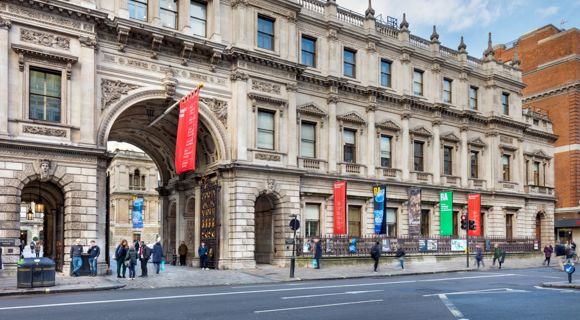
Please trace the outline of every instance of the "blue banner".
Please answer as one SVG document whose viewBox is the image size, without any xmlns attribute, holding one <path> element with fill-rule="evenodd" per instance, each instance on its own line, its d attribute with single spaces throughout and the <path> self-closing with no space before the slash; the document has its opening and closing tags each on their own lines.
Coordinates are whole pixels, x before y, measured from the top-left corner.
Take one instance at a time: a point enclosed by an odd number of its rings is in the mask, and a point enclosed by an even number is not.
<svg viewBox="0 0 580 320">
<path fill-rule="evenodd" d="M 133 200 L 132 207 L 132 220 L 133 228 L 143 228 L 143 202 L 144 202 L 143 198 L 139 197 Z"/>
<path fill-rule="evenodd" d="M 385 232 L 386 223 L 385 219 L 386 217 L 385 213 L 386 191 L 386 185 L 377 186 L 373 187 L 374 212 L 374 216 L 375 234 L 384 234 Z"/>
</svg>

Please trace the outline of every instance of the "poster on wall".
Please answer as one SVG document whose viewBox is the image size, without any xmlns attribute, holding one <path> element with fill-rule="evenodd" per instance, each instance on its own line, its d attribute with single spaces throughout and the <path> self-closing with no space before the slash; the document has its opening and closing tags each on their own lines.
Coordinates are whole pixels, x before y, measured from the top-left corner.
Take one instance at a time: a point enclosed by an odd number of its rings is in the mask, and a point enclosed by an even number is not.
<svg viewBox="0 0 580 320">
<path fill-rule="evenodd" d="M 409 236 L 419 236 L 421 227 L 421 188 L 410 188 L 408 192 L 408 198 L 409 196 L 408 205 L 409 229 Z"/>
<path fill-rule="evenodd" d="M 480 212 L 481 198 L 480 194 L 468 194 L 468 220 L 473 220 L 475 223 L 475 230 L 468 230 L 468 236 L 481 236 L 481 214 Z"/>
<path fill-rule="evenodd" d="M 144 201 L 142 197 L 134 197 L 132 201 L 132 213 L 131 211 L 132 219 L 132 224 L 134 229 L 139 228 L 143 228 L 143 203 Z"/>
<path fill-rule="evenodd" d="M 453 211 L 452 213 L 453 205 L 453 191 L 445 191 L 440 193 L 440 207 L 439 205 L 440 213 L 440 236 L 448 236 L 453 235 Z"/>
<path fill-rule="evenodd" d="M 346 203 L 347 185 L 346 181 L 339 181 L 334 183 L 334 231 L 333 229 L 335 235 L 342 235 L 346 234 Z"/>
<path fill-rule="evenodd" d="M 382 252 L 389 252 L 391 251 L 390 240 L 391 239 L 382 239 Z"/>
<path fill-rule="evenodd" d="M 465 239 L 452 239 L 451 242 L 451 251 L 465 251 L 466 247 L 466 243 L 467 243 Z"/>
<path fill-rule="evenodd" d="M 419 240 L 419 251 L 423 252 L 428 251 L 437 251 L 438 249 L 438 244 L 437 240 L 431 240 L 433 239 L 428 240 L 423 239 Z"/>
<path fill-rule="evenodd" d="M 386 234 L 386 216 L 385 212 L 386 198 L 386 185 L 377 186 L 373 187 L 374 216 L 375 234 Z"/>
</svg>

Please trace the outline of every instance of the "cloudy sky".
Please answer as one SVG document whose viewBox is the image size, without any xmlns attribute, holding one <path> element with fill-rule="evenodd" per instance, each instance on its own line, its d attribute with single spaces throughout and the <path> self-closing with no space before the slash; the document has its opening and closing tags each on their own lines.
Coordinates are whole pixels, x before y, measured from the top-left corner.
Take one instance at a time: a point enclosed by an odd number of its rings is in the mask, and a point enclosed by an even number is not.
<svg viewBox="0 0 580 320">
<path fill-rule="evenodd" d="M 372 5 L 376 11 L 376 15 L 391 16 L 397 18 L 401 21 L 403 12 L 407 13 L 407 18 L 412 33 L 428 39 L 435 23 L 443 45 L 456 49 L 461 35 L 464 35 L 469 54 L 480 58 L 487 45 L 487 33 L 492 32 L 493 44 L 505 43 L 515 40 L 522 34 L 548 24 L 567 29 L 580 27 L 580 0 L 429 0 L 372 0 Z M 368 0 L 336 0 L 339 5 L 358 12 L 363 13 L 368 6 Z"/>
</svg>

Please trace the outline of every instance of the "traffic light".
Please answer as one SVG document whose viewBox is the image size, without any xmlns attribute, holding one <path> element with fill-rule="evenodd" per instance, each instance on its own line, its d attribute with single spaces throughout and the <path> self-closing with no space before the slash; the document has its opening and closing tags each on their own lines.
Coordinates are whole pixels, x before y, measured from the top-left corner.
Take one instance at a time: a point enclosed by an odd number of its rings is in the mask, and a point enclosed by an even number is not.
<svg viewBox="0 0 580 320">
<path fill-rule="evenodd" d="M 461 229 L 466 230 L 467 226 L 466 216 L 464 215 L 462 215 L 461 218 Z"/>
<path fill-rule="evenodd" d="M 473 220 L 469 220 L 469 230 L 476 230 L 475 221 Z"/>
</svg>

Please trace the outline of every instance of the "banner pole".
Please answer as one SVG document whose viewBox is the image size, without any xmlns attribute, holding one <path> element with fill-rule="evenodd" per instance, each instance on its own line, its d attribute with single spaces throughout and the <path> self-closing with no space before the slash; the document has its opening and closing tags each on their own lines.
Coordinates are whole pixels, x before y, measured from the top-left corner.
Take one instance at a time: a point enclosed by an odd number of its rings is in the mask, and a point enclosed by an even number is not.
<svg viewBox="0 0 580 320">
<path fill-rule="evenodd" d="M 158 122 L 176 107 L 180 103 L 181 99 L 179 100 L 169 107 L 160 115 L 151 122 L 148 126 L 148 127 L 152 127 L 154 125 Z M 200 89 L 204 87 L 203 83 L 201 83 L 197 85 L 195 89 L 188 93 L 186 96 L 190 94 L 192 92 Z"/>
</svg>

